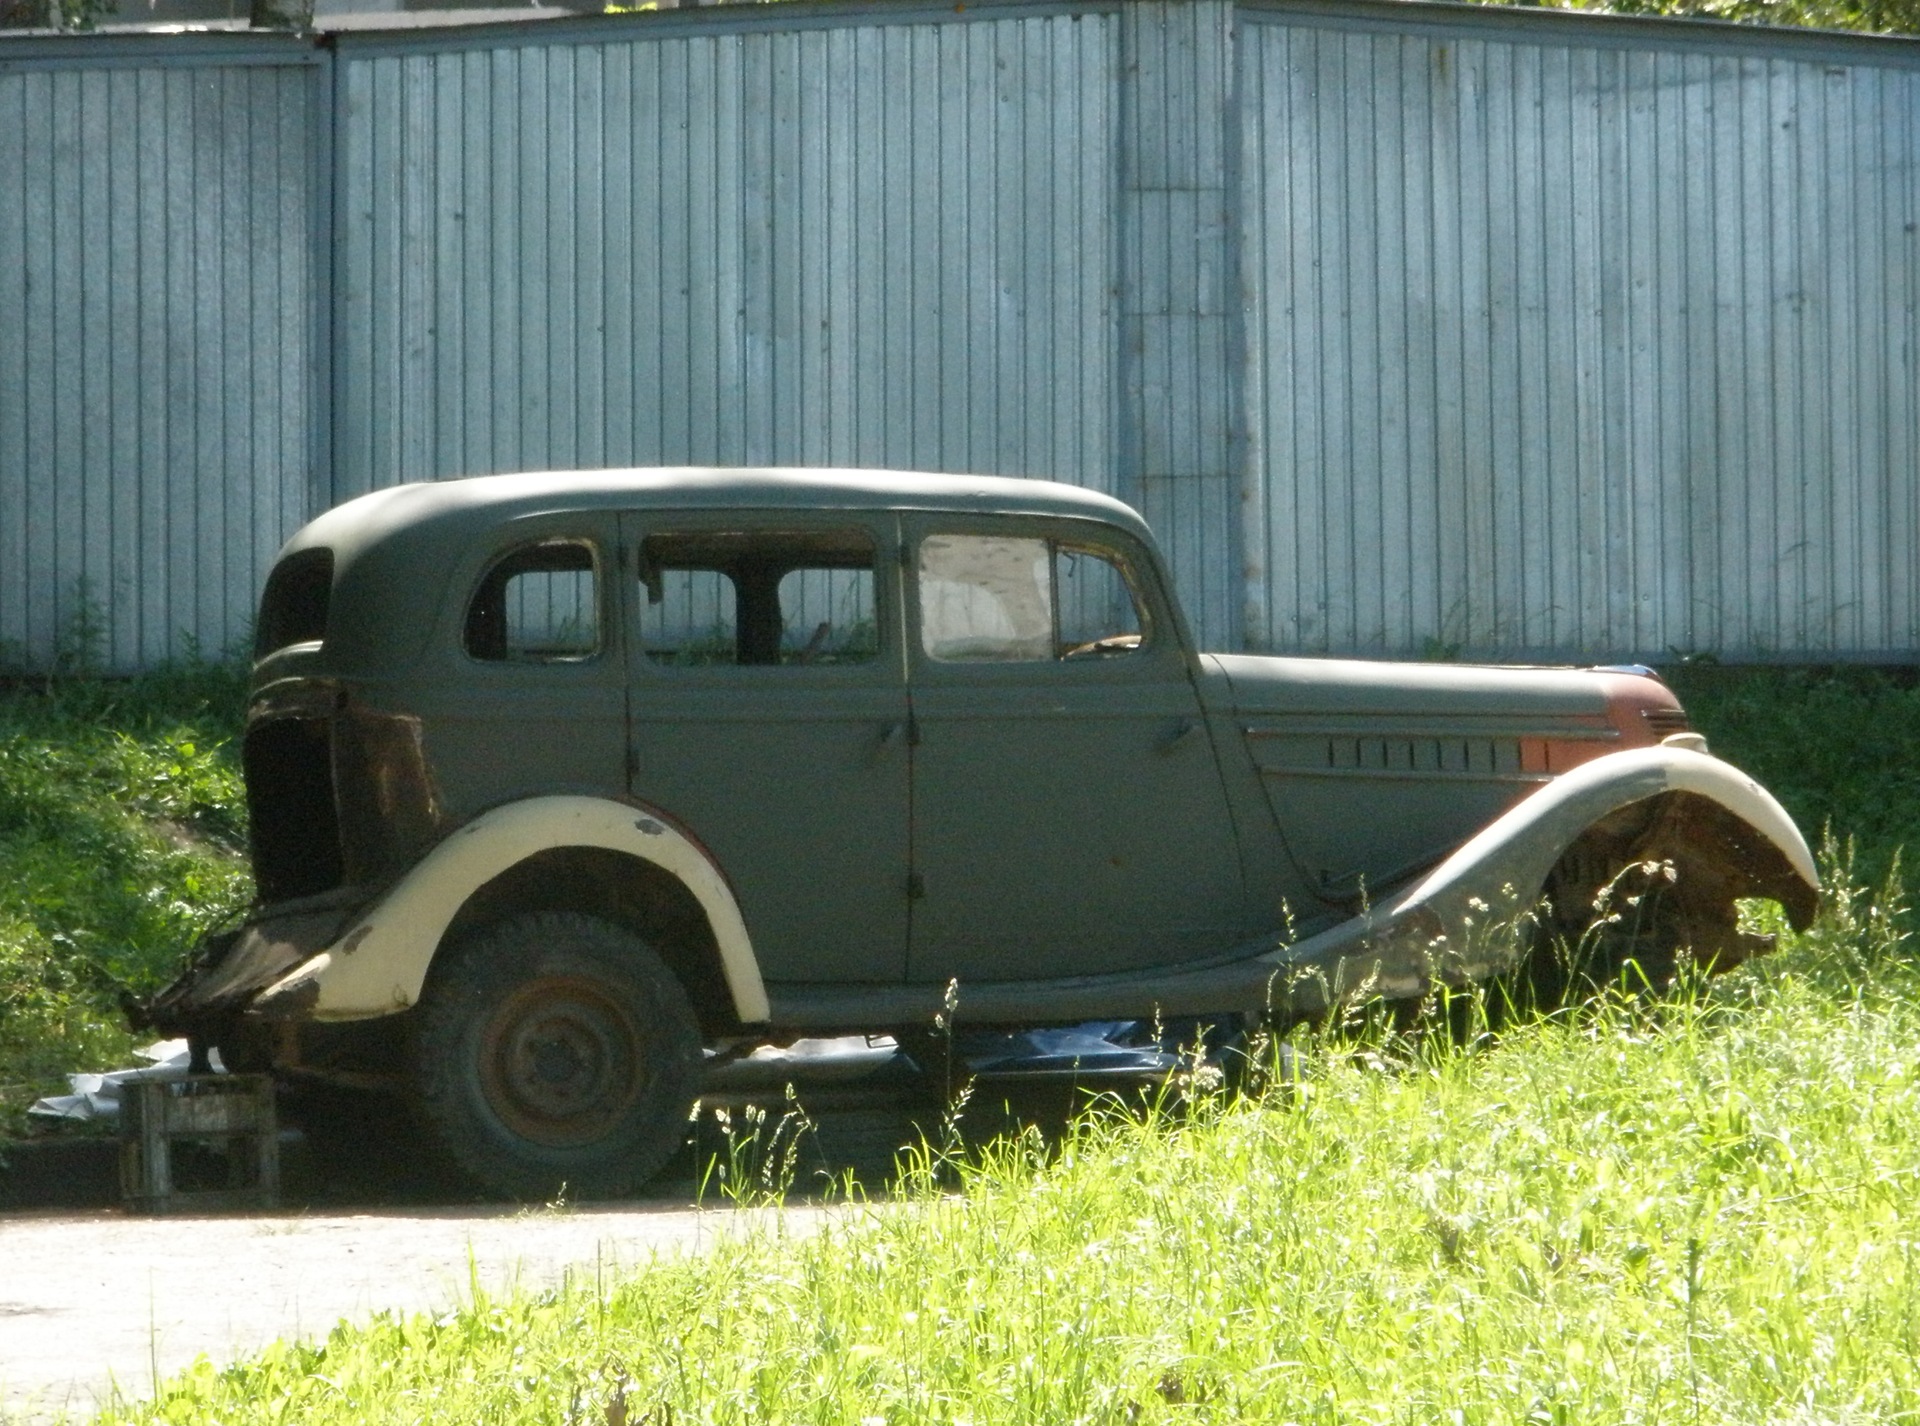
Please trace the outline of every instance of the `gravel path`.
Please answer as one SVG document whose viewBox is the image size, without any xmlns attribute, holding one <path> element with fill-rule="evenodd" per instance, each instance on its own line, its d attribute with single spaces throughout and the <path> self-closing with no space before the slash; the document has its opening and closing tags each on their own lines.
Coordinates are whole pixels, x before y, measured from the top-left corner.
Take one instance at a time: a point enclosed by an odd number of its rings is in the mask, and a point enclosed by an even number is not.
<svg viewBox="0 0 1920 1426">
<path fill-rule="evenodd" d="M 380 1310 L 443 1310 L 466 1300 L 472 1272 L 486 1289 L 551 1286 L 567 1271 L 634 1265 L 660 1253 L 694 1250 L 742 1223 L 735 1210 L 676 1207 L 590 1207 L 556 1213 L 468 1207 L 205 1218 L 130 1218 L 119 1212 L 0 1214 L 0 1421 L 46 1422 L 65 1412 L 83 1418 L 115 1390 L 137 1398 L 202 1354 L 223 1362 L 282 1337 L 321 1336 L 341 1318 L 362 1319 Z M 833 1210 L 797 1206 L 783 1210 L 790 1232 L 812 1232 Z"/>
</svg>

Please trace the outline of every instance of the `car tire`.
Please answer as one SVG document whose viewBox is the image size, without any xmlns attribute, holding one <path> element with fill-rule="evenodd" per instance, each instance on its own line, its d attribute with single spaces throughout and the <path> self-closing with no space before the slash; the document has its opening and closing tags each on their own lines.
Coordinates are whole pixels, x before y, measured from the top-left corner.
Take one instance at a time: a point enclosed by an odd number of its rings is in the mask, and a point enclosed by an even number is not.
<svg viewBox="0 0 1920 1426">
<path fill-rule="evenodd" d="M 493 923 L 445 949 L 436 961 L 416 1011 L 410 1049 L 410 1077 L 420 1117 L 456 1165 L 485 1189 L 520 1202 L 629 1195 L 660 1171 L 682 1144 L 698 1082 L 702 1043 L 692 1005 L 678 980 L 643 938 L 609 922 L 578 914 L 537 912 Z"/>
</svg>

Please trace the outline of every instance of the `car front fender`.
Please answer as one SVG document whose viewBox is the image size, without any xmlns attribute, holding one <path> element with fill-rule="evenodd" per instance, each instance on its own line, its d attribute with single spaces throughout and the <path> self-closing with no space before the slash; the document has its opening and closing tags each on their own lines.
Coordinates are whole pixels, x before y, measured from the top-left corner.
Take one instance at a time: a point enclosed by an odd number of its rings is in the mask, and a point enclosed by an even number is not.
<svg viewBox="0 0 1920 1426">
<path fill-rule="evenodd" d="M 1764 788 L 1738 769 L 1703 752 L 1666 744 L 1604 755 L 1567 772 L 1489 824 L 1423 878 L 1347 922 L 1261 957 L 1271 967 L 1267 996 L 1270 1009 L 1307 1017 L 1356 998 L 1412 999 L 1428 993 L 1435 983 L 1464 986 L 1513 966 L 1522 937 L 1498 929 L 1532 912 L 1559 860 L 1582 838 L 1628 809 L 1662 798 L 1680 825 L 1677 844 L 1692 863 L 1700 893 L 1718 898 L 1729 920 L 1734 897 L 1777 899 L 1797 929 L 1805 929 L 1817 909 L 1820 883 L 1813 857 L 1792 818 Z"/>
<path fill-rule="evenodd" d="M 467 900 L 491 880 L 532 855 L 557 848 L 586 847 L 620 851 L 657 866 L 680 881 L 700 904 L 711 926 L 736 1013 L 744 1024 L 763 1022 L 769 1017 L 768 998 L 738 904 L 727 882 L 705 851 L 664 817 L 645 808 L 588 796 L 543 796 L 508 804 L 482 814 L 440 843 L 383 896 L 353 917 L 340 937 L 259 994 L 248 1013 L 262 1019 L 355 1020 L 394 1013 L 414 1005 L 444 933 Z"/>
</svg>

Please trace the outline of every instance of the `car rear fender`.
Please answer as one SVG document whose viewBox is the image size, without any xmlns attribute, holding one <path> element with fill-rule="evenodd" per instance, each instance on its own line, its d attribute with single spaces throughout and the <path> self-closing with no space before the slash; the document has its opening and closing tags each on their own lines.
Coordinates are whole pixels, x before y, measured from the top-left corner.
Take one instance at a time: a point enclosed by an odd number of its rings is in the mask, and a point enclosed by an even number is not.
<svg viewBox="0 0 1920 1426">
<path fill-rule="evenodd" d="M 458 912 L 480 888 L 532 855 L 557 848 L 590 847 L 625 853 L 655 865 L 677 879 L 698 902 L 710 924 L 736 1015 L 745 1024 L 764 1022 L 769 1014 L 767 995 L 737 901 L 717 866 L 700 846 L 661 815 L 644 807 L 588 796 L 542 796 L 488 810 L 440 843 L 381 898 L 353 918 L 339 938 L 259 994 L 249 1012 L 265 1019 L 355 1020 L 394 1013 L 416 1003 L 435 952 Z"/>
<path fill-rule="evenodd" d="M 1464 986 L 1511 967 L 1521 939 L 1498 928 L 1532 912 L 1561 858 L 1615 815 L 1654 799 L 1670 799 L 1672 808 L 1705 832 L 1684 843 L 1684 854 L 1694 862 L 1695 881 L 1724 903 L 1743 896 L 1778 900 L 1797 929 L 1809 924 L 1818 905 L 1819 879 L 1813 857 L 1793 820 L 1767 791 L 1737 768 L 1702 752 L 1665 744 L 1600 756 L 1559 777 L 1482 829 L 1424 878 L 1341 925 L 1271 953 L 1270 1005 L 1308 1016 L 1354 998 L 1411 999 L 1426 994 L 1436 982 Z"/>
</svg>

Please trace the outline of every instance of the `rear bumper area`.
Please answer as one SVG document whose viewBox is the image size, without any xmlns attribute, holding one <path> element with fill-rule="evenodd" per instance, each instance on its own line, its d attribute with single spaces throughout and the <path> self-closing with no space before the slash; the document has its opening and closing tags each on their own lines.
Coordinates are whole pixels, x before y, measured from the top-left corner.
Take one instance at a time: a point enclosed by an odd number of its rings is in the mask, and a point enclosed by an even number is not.
<svg viewBox="0 0 1920 1426">
<path fill-rule="evenodd" d="M 238 928 L 208 937 L 186 972 L 152 999 L 132 1011 L 137 1028 L 150 1028 L 164 1035 L 205 1035 L 253 1008 L 258 995 L 337 940 L 355 914 L 371 900 L 373 893 L 362 887 L 346 887 L 307 897 L 277 903 L 254 914 Z M 299 1004 L 275 1005 L 273 1018 L 304 1018 Z"/>
</svg>

